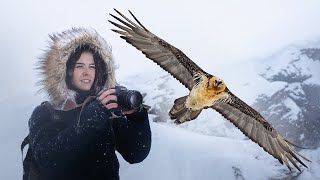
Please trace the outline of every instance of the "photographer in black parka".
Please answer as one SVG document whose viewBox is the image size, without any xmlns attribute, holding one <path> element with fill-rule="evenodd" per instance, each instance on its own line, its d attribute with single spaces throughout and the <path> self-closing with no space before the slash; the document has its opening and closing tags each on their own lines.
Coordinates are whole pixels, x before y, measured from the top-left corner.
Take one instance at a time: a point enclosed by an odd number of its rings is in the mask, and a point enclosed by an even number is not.
<svg viewBox="0 0 320 180">
<path fill-rule="evenodd" d="M 51 36 L 50 47 L 39 60 L 39 67 L 41 71 L 42 79 L 40 83 L 48 96 L 50 104 L 54 109 L 54 121 L 48 109 L 42 104 L 35 108 L 29 121 L 29 135 L 30 141 L 29 146 L 32 150 L 35 161 L 39 169 L 40 179 L 69 180 L 80 180 L 84 179 L 103 180 L 119 179 L 119 163 L 115 151 L 116 149 L 128 163 L 138 163 L 144 160 L 150 151 L 151 141 L 151 135 L 147 111 L 145 108 L 133 109 L 125 111 L 122 116 L 113 117 L 112 110 L 118 107 L 117 99 L 114 88 L 116 84 L 114 70 L 114 64 L 110 47 L 104 39 L 93 29 L 75 28 Z M 87 97 L 96 97 L 88 102 Z M 84 103 L 83 107 L 78 105 Z"/>
</svg>

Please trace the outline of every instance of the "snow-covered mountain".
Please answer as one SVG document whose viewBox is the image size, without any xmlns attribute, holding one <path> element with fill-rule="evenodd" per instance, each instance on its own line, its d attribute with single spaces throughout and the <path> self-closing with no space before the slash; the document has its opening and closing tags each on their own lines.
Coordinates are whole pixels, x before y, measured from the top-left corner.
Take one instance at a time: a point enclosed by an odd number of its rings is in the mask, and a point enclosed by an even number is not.
<svg viewBox="0 0 320 180">
<path fill-rule="evenodd" d="M 267 95 L 264 93 L 257 98 L 257 102 L 253 106 L 255 107 L 281 132 L 292 141 L 300 145 L 307 147 L 315 148 L 320 145 L 320 63 L 320 50 L 319 46 L 315 45 L 312 47 L 303 48 L 299 47 L 289 47 L 278 53 L 265 59 L 263 65 L 264 70 L 259 74 L 271 83 L 280 82 L 284 85 L 272 94 Z"/>
</svg>

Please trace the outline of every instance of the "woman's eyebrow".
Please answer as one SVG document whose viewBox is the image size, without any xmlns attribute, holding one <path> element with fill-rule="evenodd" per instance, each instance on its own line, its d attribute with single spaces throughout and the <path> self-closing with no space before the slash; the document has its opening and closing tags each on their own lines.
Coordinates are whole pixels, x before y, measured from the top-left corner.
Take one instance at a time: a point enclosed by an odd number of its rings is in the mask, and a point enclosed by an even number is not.
<svg viewBox="0 0 320 180">
<path fill-rule="evenodd" d="M 79 62 L 77 62 L 76 65 L 85 65 L 85 63 Z M 88 65 L 95 65 L 95 63 L 91 63 Z"/>
</svg>

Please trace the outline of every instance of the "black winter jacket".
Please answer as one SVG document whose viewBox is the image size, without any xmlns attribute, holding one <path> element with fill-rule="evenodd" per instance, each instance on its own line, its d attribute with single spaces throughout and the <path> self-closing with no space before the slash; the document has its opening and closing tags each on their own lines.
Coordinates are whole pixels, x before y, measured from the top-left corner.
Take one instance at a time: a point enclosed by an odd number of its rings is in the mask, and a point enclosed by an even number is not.
<svg viewBox="0 0 320 180">
<path fill-rule="evenodd" d="M 151 144 L 151 135 L 147 112 L 144 110 L 126 116 L 127 118 L 119 118 L 110 120 L 111 115 L 109 110 L 102 106 L 99 101 L 96 100 L 89 103 L 83 108 L 78 126 L 77 124 L 80 107 L 69 111 L 62 111 L 56 110 L 55 113 L 60 118 L 57 120 L 52 120 L 48 109 L 43 105 L 38 106 L 34 111 L 29 121 L 30 137 L 30 148 L 32 148 L 34 157 L 39 167 L 41 179 L 48 180 L 114 180 L 119 179 L 119 163 L 115 151 L 116 150 L 122 155 L 124 159 L 130 163 L 136 163 L 140 162 L 146 158 L 150 150 Z"/>
</svg>

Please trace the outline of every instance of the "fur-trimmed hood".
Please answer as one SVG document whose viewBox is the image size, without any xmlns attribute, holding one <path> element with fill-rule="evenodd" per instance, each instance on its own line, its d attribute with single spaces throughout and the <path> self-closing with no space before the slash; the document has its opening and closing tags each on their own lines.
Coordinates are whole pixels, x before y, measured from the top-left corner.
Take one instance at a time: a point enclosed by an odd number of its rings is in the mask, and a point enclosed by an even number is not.
<svg viewBox="0 0 320 180">
<path fill-rule="evenodd" d="M 98 53 L 105 63 L 108 75 L 104 88 L 108 89 L 115 86 L 115 81 L 114 64 L 111 47 L 94 29 L 74 28 L 70 30 L 64 31 L 61 33 L 57 33 L 49 36 L 51 40 L 47 50 L 45 50 L 44 54 L 39 59 L 38 68 L 41 72 L 41 79 L 38 84 L 42 87 L 41 90 L 45 91 L 49 98 L 50 103 L 57 109 L 61 109 L 64 105 L 67 99 L 71 100 L 75 102 L 76 93 L 74 90 L 68 89 L 66 82 L 66 64 L 69 58 L 75 51 L 79 46 L 89 45 L 91 49 Z"/>
</svg>

